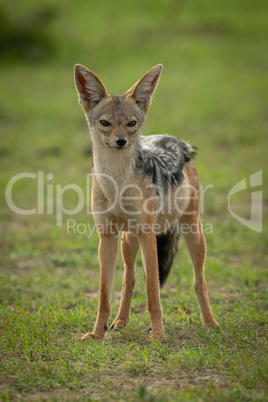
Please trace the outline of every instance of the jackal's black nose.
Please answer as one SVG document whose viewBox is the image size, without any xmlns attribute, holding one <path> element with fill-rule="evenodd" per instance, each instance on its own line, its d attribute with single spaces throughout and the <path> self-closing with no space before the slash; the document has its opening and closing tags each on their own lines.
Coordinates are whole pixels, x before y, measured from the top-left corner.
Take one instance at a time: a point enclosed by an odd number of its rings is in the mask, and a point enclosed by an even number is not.
<svg viewBox="0 0 268 402">
<path fill-rule="evenodd" d="M 126 143 L 127 142 L 125 138 L 118 138 L 116 139 L 116 143 L 119 147 L 123 147 Z"/>
</svg>

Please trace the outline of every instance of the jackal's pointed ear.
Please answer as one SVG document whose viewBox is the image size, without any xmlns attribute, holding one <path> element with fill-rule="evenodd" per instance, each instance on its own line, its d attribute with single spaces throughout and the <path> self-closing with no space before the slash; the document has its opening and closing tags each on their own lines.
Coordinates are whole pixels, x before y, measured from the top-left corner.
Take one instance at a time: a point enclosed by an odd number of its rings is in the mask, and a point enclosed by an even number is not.
<svg viewBox="0 0 268 402">
<path fill-rule="evenodd" d="M 127 97 L 131 97 L 131 98 L 135 99 L 136 103 L 146 112 L 147 112 L 150 106 L 153 94 L 157 86 L 158 81 L 160 77 L 162 69 L 162 64 L 158 64 L 147 72 L 143 77 L 126 92 Z"/>
<path fill-rule="evenodd" d="M 109 96 L 104 85 L 103 85 L 101 81 L 93 72 L 82 65 L 76 64 L 74 69 L 75 83 L 79 96 L 79 102 L 85 111 L 91 109 L 104 98 Z"/>
</svg>

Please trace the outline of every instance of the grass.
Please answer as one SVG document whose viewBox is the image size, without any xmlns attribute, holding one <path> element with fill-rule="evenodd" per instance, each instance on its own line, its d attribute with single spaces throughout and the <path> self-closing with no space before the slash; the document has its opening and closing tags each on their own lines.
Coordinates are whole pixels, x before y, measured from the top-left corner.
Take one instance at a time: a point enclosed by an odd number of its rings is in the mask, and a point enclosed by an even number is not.
<svg viewBox="0 0 268 402">
<path fill-rule="evenodd" d="M 29 32 L 39 32 L 34 42 L 21 43 L 23 51 L 2 53 L 1 66 L 0 125 L 1 129 L 0 152 L 0 235 L 1 241 L 0 302 L 0 395 L 3 400 L 64 400 L 225 401 L 267 401 L 267 308 L 267 168 L 267 15 L 265 2 L 237 1 L 228 3 L 205 0 L 201 2 L 153 1 L 107 2 L 62 2 L 56 6 L 49 0 L 22 2 L 16 1 L 0 4 L 1 14 L 8 15 L 13 27 L 25 22 Z M 106 340 L 100 343 L 80 341 L 81 334 L 93 328 L 98 302 L 98 239 L 96 233 L 90 234 L 93 222 L 86 209 L 86 203 L 76 215 L 63 214 L 63 226 L 57 226 L 57 195 L 70 182 L 80 186 L 85 195 L 92 154 L 85 119 L 78 104 L 73 82 L 73 65 L 78 62 L 86 65 L 100 76 L 111 93 L 123 92 L 151 67 L 161 61 L 165 66 L 143 133 L 166 132 L 193 143 L 199 148 L 196 164 L 205 189 L 202 218 L 208 246 L 206 274 L 213 311 L 222 331 L 210 331 L 202 327 L 193 288 L 191 263 L 182 238 L 173 269 L 161 295 L 166 335 L 162 342 L 153 342 L 148 335 L 149 322 L 143 270 L 140 255 L 137 262 L 137 276 L 129 326 L 123 330 L 109 332 Z M 24 216 L 12 212 L 6 202 L 5 190 L 11 178 L 22 172 L 44 172 L 44 213 Z M 231 199 L 232 210 L 249 220 L 250 215 L 249 175 L 261 170 L 263 175 L 262 195 L 263 201 L 263 231 L 256 232 L 242 225 L 233 218 L 228 210 L 228 194 L 232 187 L 245 178 L 248 188 Z M 13 201 L 22 209 L 42 208 L 37 196 L 37 177 L 20 179 L 13 187 Z M 122 261 L 119 255 L 114 285 L 112 321 L 119 305 L 122 273 Z M 43 32 L 33 23 L 35 12 L 50 9 L 51 19 Z M 63 196 L 63 206 L 72 210 L 78 204 L 75 192 L 67 189 Z M 68 230 L 68 219 L 75 219 L 76 227 Z"/>
</svg>

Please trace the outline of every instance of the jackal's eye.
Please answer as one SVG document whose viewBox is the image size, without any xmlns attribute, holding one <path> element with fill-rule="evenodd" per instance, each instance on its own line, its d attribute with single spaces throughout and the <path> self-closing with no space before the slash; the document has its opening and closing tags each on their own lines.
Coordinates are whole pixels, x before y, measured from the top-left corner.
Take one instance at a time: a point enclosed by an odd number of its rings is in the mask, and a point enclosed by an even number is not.
<svg viewBox="0 0 268 402">
<path fill-rule="evenodd" d="M 134 120 L 132 121 L 130 121 L 127 125 L 130 127 L 134 127 L 135 126 L 137 122 Z"/>
<path fill-rule="evenodd" d="M 106 126 L 106 127 L 111 125 L 110 124 L 107 120 L 100 120 L 101 125 Z"/>
</svg>

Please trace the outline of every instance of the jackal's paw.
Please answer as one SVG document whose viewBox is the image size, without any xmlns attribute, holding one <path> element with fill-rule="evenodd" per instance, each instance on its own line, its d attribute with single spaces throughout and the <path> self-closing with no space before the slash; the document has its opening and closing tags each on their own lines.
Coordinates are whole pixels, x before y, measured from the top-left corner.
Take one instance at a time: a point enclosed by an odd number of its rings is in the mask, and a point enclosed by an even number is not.
<svg viewBox="0 0 268 402">
<path fill-rule="evenodd" d="M 150 327 L 148 332 L 150 333 L 150 336 L 153 341 L 155 341 L 159 340 L 164 337 L 164 330 L 162 329 L 158 331 L 152 331 L 151 327 Z"/>
<path fill-rule="evenodd" d="M 204 323 L 205 326 L 212 329 L 220 329 L 220 326 L 217 321 L 213 320 L 214 321 L 209 321 Z"/>
<path fill-rule="evenodd" d="M 104 339 L 105 334 L 99 334 L 91 333 L 87 333 L 81 337 L 81 340 L 85 340 L 89 338 L 96 340 L 94 341 L 99 341 Z"/>
<path fill-rule="evenodd" d="M 125 320 L 116 319 L 112 324 L 111 323 L 110 329 L 117 329 L 125 327 L 127 325 L 127 321 Z"/>
<path fill-rule="evenodd" d="M 164 336 L 164 332 L 152 332 L 150 336 L 153 341 L 157 341 L 161 340 Z"/>
</svg>

